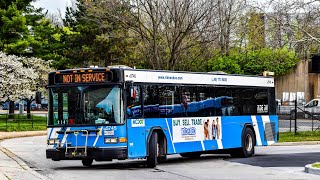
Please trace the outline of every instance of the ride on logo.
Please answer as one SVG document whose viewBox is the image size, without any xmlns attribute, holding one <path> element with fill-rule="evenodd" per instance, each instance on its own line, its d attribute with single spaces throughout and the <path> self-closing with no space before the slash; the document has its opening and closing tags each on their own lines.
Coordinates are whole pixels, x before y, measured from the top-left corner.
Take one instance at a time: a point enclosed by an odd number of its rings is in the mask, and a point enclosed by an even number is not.
<svg viewBox="0 0 320 180">
<path fill-rule="evenodd" d="M 184 128 L 181 128 L 181 136 L 195 136 L 196 134 L 196 128 L 194 127 L 188 127 L 190 128 L 186 127 L 182 127 Z"/>
<path fill-rule="evenodd" d="M 145 126 L 145 122 L 144 119 L 133 119 L 132 122 L 132 127 L 144 127 Z"/>
</svg>

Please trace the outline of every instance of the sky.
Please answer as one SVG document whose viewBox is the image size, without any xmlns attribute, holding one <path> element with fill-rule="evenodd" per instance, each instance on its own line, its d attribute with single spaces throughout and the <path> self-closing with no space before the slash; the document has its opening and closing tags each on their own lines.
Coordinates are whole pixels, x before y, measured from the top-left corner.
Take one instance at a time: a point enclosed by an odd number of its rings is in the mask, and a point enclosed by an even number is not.
<svg viewBox="0 0 320 180">
<path fill-rule="evenodd" d="M 62 13 L 63 16 L 65 13 L 66 6 L 71 6 L 72 4 L 72 0 L 36 0 L 36 1 L 32 3 L 35 7 L 39 8 L 40 7 L 48 10 L 49 12 L 50 13 L 54 13 L 52 14 L 58 13 L 58 9 L 60 9 Z"/>
</svg>

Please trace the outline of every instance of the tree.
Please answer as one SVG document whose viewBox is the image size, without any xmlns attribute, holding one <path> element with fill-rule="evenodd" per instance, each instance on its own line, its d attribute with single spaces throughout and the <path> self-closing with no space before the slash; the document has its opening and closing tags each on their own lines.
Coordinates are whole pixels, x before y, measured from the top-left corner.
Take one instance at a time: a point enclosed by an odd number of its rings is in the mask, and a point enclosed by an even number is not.
<svg viewBox="0 0 320 180">
<path fill-rule="evenodd" d="M 228 73 L 235 74 L 240 74 L 257 75 L 261 73 L 266 70 L 275 72 L 275 76 L 282 76 L 291 71 L 296 65 L 299 60 L 295 52 L 291 52 L 285 49 L 278 49 L 264 48 L 256 50 L 251 50 L 244 52 L 240 52 L 236 51 L 232 52 L 229 56 L 223 55 L 218 56 L 214 58 L 209 61 L 209 67 L 214 71 L 224 71 Z"/>
<path fill-rule="evenodd" d="M 109 19 L 105 20 L 106 23 L 102 26 L 88 13 L 90 6 L 89 2 L 82 0 L 77 0 L 73 7 L 68 7 L 64 21 L 65 28 L 69 29 L 71 33 L 67 33 L 61 36 L 65 45 L 63 54 L 68 60 L 65 67 L 75 67 L 84 66 L 86 67 L 90 65 L 106 66 L 123 62 L 131 53 L 131 46 L 135 43 L 134 39 L 128 37 L 126 29 L 118 23 Z"/>
<path fill-rule="evenodd" d="M 90 13 L 99 24 L 99 27 L 104 27 L 109 19 L 121 23 L 121 25 L 129 29 L 129 35 L 138 38 L 140 42 L 139 44 L 142 48 L 139 49 L 149 65 L 146 65 L 154 69 L 174 69 L 183 53 L 194 46 L 211 41 L 211 39 L 208 35 L 209 28 L 212 22 L 214 1 L 197 1 L 193 0 L 185 1 L 179 1 L 163 0 L 159 1 L 155 0 L 132 0 L 134 1 L 119 0 L 113 1 L 110 0 L 106 1 L 95 1 L 91 3 Z"/>
<path fill-rule="evenodd" d="M 22 10 L 19 10 L 16 4 L 13 3 L 6 8 L 8 9 L 0 9 L 0 25 L 1 29 L 0 34 L 0 52 L 1 50 L 10 54 L 19 54 L 24 53 L 28 51 L 27 49 L 29 45 L 28 39 L 28 35 L 29 35 L 26 17 L 24 15 Z"/>
<path fill-rule="evenodd" d="M 60 42 L 60 37 L 63 32 L 61 28 L 57 26 L 56 27 L 52 25 L 49 20 L 45 18 L 46 13 L 41 12 L 44 10 L 40 8 L 37 9 L 30 5 L 31 0 L 18 0 L 14 1 L 7 1 L 0 5 L 0 51 L 10 54 L 14 54 L 19 56 L 36 57 L 42 58 L 46 60 L 54 60 L 59 61 L 64 58 L 62 50 L 64 45 L 63 42 Z"/>
<path fill-rule="evenodd" d="M 7 55 L 0 51 L 0 79 L 2 83 L 0 85 L 0 102 L 8 101 L 13 102 L 19 99 L 21 100 L 23 99 L 27 101 L 28 105 L 28 115 L 30 118 L 30 104 L 35 97 L 36 90 L 44 91 L 43 86 L 39 86 L 47 83 L 47 73 L 53 70 L 49 66 L 49 62 L 47 62 L 37 58 L 32 58 L 20 57 L 13 55 Z M 14 113 L 12 106 L 10 109 L 10 114 Z"/>
<path fill-rule="evenodd" d="M 231 36 L 234 34 L 237 29 L 238 22 L 242 20 L 242 21 L 245 19 L 241 18 L 242 14 L 244 13 L 247 8 L 248 3 L 244 0 L 218 0 L 217 8 L 217 19 L 218 23 L 217 24 L 216 31 L 219 32 L 217 36 L 219 37 L 218 40 L 218 44 L 220 48 L 220 53 L 228 55 L 230 50 L 230 46 L 232 42 Z"/>
<path fill-rule="evenodd" d="M 20 61 L 23 65 L 25 67 L 31 69 L 37 74 L 38 78 L 32 81 L 29 85 L 29 89 L 31 93 L 27 93 L 21 94 L 21 96 L 27 103 L 27 114 L 29 119 L 30 117 L 30 110 L 31 102 L 35 100 L 36 96 L 35 97 L 36 92 L 39 92 L 43 94 L 47 94 L 46 93 L 45 85 L 48 84 L 48 73 L 54 70 L 50 66 L 51 61 L 45 61 L 41 59 L 33 57 L 28 58 L 24 57 L 22 57 Z"/>
<path fill-rule="evenodd" d="M 300 58 L 306 59 L 315 54 L 320 52 L 320 46 L 319 17 L 320 13 L 319 8 L 320 7 L 319 0 L 309 1 L 294 0 L 290 1 L 276 1 L 270 0 L 260 4 L 255 5 L 255 8 L 265 15 L 266 19 L 266 38 L 270 47 L 279 48 L 286 48 L 297 53 Z"/>
<path fill-rule="evenodd" d="M 38 78 L 38 74 L 37 74 L 32 70 L 34 69 L 24 67 L 22 63 L 19 61 L 22 59 L 14 55 L 7 55 L 1 52 L 0 53 L 0 77 L 1 81 L 0 86 L 0 101 L 7 101 L 11 102 L 10 108 L 9 112 L 12 117 L 14 113 L 14 110 L 12 106 L 14 101 L 19 100 L 17 99 L 22 99 L 24 95 L 28 95 L 32 93 L 31 89 L 31 85 L 33 81 L 34 81 Z"/>
<path fill-rule="evenodd" d="M 248 26 L 248 45 L 249 49 L 253 49 L 254 50 L 264 48 L 266 43 L 265 42 L 266 37 L 265 34 L 265 16 L 263 13 L 251 12 L 249 14 L 249 18 L 247 26 Z"/>
<path fill-rule="evenodd" d="M 16 6 L 18 10 L 26 10 L 30 5 L 30 3 L 34 0 L 0 0 L 0 9 L 8 9 L 8 6 L 9 8 L 12 4 L 16 4 L 14 5 Z"/>
<path fill-rule="evenodd" d="M 66 59 L 64 55 L 65 42 L 64 41 L 64 35 L 65 37 L 68 30 L 69 29 L 65 28 L 56 26 L 56 27 L 52 25 L 52 24 L 49 20 L 44 17 L 40 18 L 42 19 L 38 19 L 30 29 L 30 30 L 32 34 L 29 39 L 30 45 L 29 44 L 30 52 L 26 55 L 29 57 L 36 57 L 40 58 L 44 60 L 54 60 L 56 63 L 63 60 Z"/>
</svg>

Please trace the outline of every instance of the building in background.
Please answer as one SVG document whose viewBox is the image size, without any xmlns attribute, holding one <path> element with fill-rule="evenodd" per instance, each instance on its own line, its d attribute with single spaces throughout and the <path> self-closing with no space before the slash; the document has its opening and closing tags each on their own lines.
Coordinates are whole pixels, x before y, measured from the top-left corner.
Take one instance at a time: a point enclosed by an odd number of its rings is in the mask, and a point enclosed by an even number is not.
<svg viewBox="0 0 320 180">
<path fill-rule="evenodd" d="M 276 99 L 280 99 L 283 105 L 293 105 L 293 101 L 297 99 L 299 105 L 303 103 L 303 102 L 307 102 L 311 100 L 316 98 L 320 98 L 320 56 L 316 55 L 310 60 L 303 60 L 299 62 L 294 71 L 284 76 L 275 78 L 276 94 Z"/>
</svg>

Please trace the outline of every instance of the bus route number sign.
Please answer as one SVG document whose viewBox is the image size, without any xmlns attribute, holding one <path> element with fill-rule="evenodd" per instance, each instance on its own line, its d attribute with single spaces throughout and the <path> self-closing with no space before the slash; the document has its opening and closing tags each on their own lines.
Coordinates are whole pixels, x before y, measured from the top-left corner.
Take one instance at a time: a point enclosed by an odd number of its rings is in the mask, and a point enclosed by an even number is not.
<svg viewBox="0 0 320 180">
<path fill-rule="evenodd" d="M 83 73 L 75 74 L 77 73 L 71 74 L 56 74 L 55 77 L 55 83 L 65 84 L 72 83 L 82 83 L 99 82 L 110 81 L 112 76 L 113 75 L 103 72 L 98 72 L 94 73 Z"/>
</svg>

